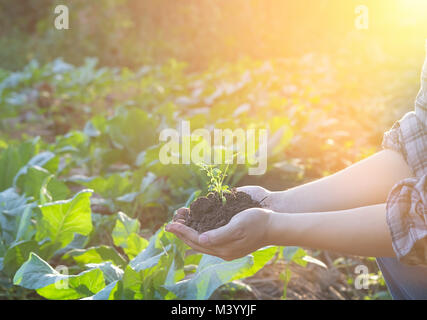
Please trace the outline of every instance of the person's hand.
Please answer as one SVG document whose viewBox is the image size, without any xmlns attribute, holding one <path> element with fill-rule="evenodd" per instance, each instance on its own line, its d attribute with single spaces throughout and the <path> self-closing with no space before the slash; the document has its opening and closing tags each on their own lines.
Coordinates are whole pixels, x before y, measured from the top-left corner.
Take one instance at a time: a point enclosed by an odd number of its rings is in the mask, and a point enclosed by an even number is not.
<svg viewBox="0 0 427 320">
<path fill-rule="evenodd" d="M 228 261 L 243 257 L 256 250 L 269 244 L 268 232 L 270 227 L 270 210 L 259 208 L 253 208 L 242 211 L 233 217 L 228 224 L 222 227 L 199 234 L 198 232 L 183 223 L 185 216 L 189 213 L 189 208 L 180 208 L 177 212 L 172 223 L 166 226 L 166 230 L 173 233 L 191 247 L 197 251 L 211 255 L 217 256 Z"/>
<path fill-rule="evenodd" d="M 270 191 L 264 188 L 259 186 L 254 185 L 252 186 L 243 186 L 235 189 L 239 192 L 243 192 L 249 194 L 253 200 L 260 202 L 261 202 L 261 206 L 264 202 L 263 201 L 267 199 L 267 198 L 271 193 Z"/>
<path fill-rule="evenodd" d="M 252 199 L 261 203 L 261 204 L 264 208 L 268 208 L 267 201 L 264 202 L 271 193 L 270 191 L 262 187 L 253 185 L 255 186 L 244 186 L 236 188 L 237 191 L 246 193 L 251 196 Z M 173 221 L 181 222 L 181 223 L 185 222 L 188 213 L 188 209 L 184 208 L 182 208 L 177 210 L 173 218 Z"/>
</svg>

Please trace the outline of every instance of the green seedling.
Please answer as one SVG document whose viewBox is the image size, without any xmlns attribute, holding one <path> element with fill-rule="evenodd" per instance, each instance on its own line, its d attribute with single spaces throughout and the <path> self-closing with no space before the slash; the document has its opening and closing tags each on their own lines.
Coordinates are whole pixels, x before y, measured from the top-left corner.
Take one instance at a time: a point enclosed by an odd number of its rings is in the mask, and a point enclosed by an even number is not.
<svg viewBox="0 0 427 320">
<path fill-rule="evenodd" d="M 219 195 L 222 202 L 224 204 L 226 203 L 226 199 L 224 195 L 225 193 L 229 193 L 231 192 L 228 185 L 223 185 L 224 180 L 227 175 L 226 174 L 229 166 L 228 163 L 223 173 L 219 168 L 218 168 L 213 165 L 203 164 L 205 163 L 201 163 L 197 165 L 201 168 L 201 170 L 206 172 L 207 177 L 209 178 L 208 191 L 215 192 Z"/>
</svg>

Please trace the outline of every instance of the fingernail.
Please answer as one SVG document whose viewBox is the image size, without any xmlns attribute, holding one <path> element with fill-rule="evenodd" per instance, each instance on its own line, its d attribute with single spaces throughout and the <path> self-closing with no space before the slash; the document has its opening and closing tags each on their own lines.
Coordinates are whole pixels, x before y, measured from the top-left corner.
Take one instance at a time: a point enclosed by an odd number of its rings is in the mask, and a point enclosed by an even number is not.
<svg viewBox="0 0 427 320">
<path fill-rule="evenodd" d="M 169 224 L 165 226 L 165 230 L 168 231 L 170 230 L 170 225 Z"/>
<path fill-rule="evenodd" d="M 207 235 L 205 234 L 203 234 L 199 236 L 199 242 L 202 244 L 208 244 L 209 240 Z"/>
</svg>

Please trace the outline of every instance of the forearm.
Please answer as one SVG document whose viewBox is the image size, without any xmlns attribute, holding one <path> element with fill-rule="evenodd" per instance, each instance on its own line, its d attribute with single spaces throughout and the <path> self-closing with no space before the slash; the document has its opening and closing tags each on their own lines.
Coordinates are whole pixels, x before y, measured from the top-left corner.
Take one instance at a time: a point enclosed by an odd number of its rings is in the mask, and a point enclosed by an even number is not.
<svg viewBox="0 0 427 320">
<path fill-rule="evenodd" d="M 390 234 L 386 221 L 386 208 L 385 204 L 376 205 L 341 211 L 312 213 L 302 213 L 290 214 L 271 212 L 268 225 L 267 233 L 268 245 L 298 246 L 329 250 L 338 252 L 363 256 L 372 256 L 379 257 L 386 256 L 390 257 L 394 256 Z"/>
<path fill-rule="evenodd" d="M 401 180 L 412 175 L 411 171 L 404 159 L 400 154 L 391 150 L 384 150 L 343 170 L 332 175 L 285 191 L 269 193 L 263 204 L 269 209 L 280 212 L 319 212 L 341 210 L 382 203 L 385 202 L 389 192 L 394 185 Z"/>
</svg>

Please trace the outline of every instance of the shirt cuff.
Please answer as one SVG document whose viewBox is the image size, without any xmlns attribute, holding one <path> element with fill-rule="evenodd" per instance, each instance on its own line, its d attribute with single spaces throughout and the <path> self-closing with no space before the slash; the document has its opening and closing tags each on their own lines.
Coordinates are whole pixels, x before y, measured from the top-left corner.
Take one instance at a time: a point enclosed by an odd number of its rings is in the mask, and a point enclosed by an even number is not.
<svg viewBox="0 0 427 320">
<path fill-rule="evenodd" d="M 398 183 L 391 191 L 387 199 L 386 216 L 392 239 L 392 245 L 398 259 L 402 262 L 409 265 L 427 265 L 427 175 L 423 175 L 420 179 L 414 178 L 405 179 Z"/>
<path fill-rule="evenodd" d="M 402 140 L 399 121 L 396 121 L 390 130 L 384 133 L 383 137 L 382 146 L 383 149 L 390 149 L 395 151 L 404 155 L 405 151 L 402 144 Z"/>
<path fill-rule="evenodd" d="M 419 177 L 425 174 L 425 162 L 427 158 L 427 154 L 425 150 L 427 150 L 427 137 L 424 123 L 419 119 L 414 111 L 405 114 L 400 120 L 396 122 L 390 130 L 385 133 L 383 138 L 382 147 L 386 149 L 391 149 L 401 154 L 407 163 L 413 175 Z"/>
</svg>

